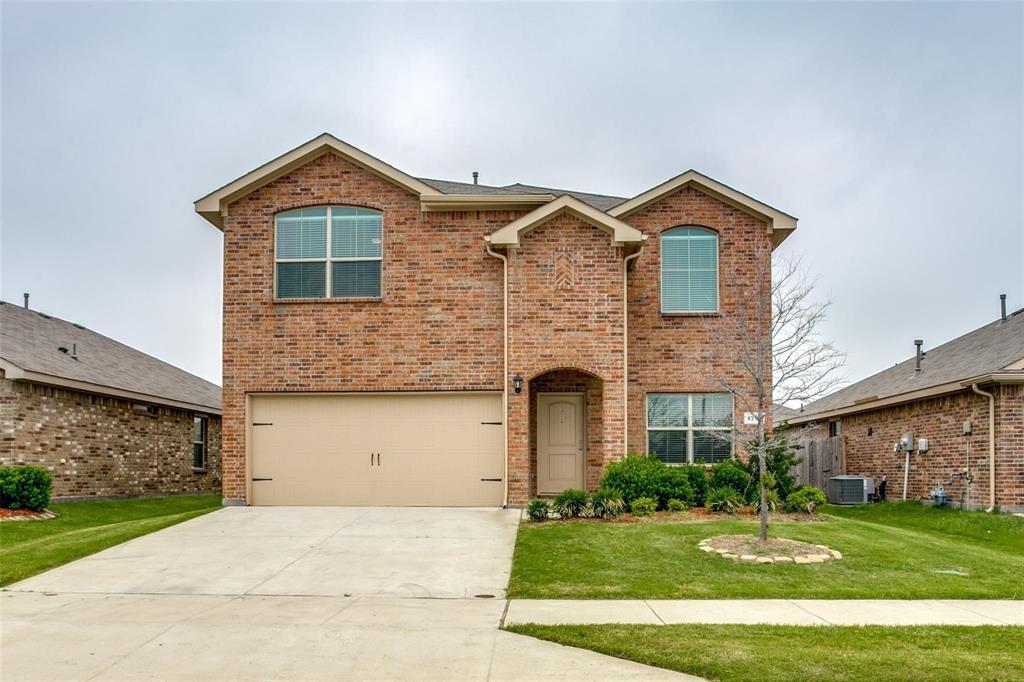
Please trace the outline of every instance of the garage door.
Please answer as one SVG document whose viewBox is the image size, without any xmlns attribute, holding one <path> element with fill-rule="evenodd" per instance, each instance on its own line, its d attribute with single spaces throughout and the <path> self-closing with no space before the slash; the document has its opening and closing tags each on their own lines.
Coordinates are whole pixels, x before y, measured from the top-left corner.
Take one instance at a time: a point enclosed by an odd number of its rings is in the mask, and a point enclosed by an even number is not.
<svg viewBox="0 0 1024 682">
<path fill-rule="evenodd" d="M 501 395 L 492 393 L 433 393 L 421 394 L 325 395 L 256 396 L 252 402 L 252 503 L 258 505 L 501 506 L 503 493 L 503 441 Z"/>
</svg>

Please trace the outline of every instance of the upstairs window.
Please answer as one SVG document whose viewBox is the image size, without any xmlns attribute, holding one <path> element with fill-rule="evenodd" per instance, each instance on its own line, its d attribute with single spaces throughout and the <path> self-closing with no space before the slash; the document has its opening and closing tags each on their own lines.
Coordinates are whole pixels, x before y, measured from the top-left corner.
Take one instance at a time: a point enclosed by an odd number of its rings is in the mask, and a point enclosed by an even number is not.
<svg viewBox="0 0 1024 682">
<path fill-rule="evenodd" d="M 666 313 L 705 313 L 718 311 L 718 234 L 711 230 L 698 227 L 678 227 L 663 232 L 661 236 L 661 312 Z"/>
<path fill-rule="evenodd" d="M 381 298 L 382 214 L 374 210 L 350 207 L 332 206 L 309 208 L 281 213 L 276 217 L 275 265 L 276 299 Z"/>
<path fill-rule="evenodd" d="M 731 433 L 733 428 L 733 397 L 726 393 L 653 393 L 647 395 L 647 418 L 648 452 L 655 455 L 667 464 L 714 463 L 730 459 L 732 455 Z"/>
</svg>

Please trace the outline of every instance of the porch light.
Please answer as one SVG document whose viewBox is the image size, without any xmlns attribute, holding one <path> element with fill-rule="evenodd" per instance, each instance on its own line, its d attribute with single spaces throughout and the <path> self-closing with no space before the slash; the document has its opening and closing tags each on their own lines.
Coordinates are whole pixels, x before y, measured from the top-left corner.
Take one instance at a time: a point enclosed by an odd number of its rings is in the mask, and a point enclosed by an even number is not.
<svg viewBox="0 0 1024 682">
<path fill-rule="evenodd" d="M 516 374 L 513 378 L 513 384 L 514 392 L 517 394 L 521 393 L 523 381 L 523 376 Z"/>
</svg>

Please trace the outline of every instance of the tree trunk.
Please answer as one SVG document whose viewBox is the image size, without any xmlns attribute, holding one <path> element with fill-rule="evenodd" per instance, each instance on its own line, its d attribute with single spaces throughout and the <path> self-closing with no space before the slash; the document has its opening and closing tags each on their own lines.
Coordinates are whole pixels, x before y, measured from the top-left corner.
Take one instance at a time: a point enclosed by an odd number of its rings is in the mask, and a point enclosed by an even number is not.
<svg viewBox="0 0 1024 682">
<path fill-rule="evenodd" d="M 759 392 L 758 399 L 758 429 L 756 451 L 758 459 L 759 481 L 760 511 L 759 540 L 763 542 L 767 541 L 768 521 L 767 491 L 766 484 L 767 477 L 765 447 L 765 400 L 763 392 Z"/>
</svg>

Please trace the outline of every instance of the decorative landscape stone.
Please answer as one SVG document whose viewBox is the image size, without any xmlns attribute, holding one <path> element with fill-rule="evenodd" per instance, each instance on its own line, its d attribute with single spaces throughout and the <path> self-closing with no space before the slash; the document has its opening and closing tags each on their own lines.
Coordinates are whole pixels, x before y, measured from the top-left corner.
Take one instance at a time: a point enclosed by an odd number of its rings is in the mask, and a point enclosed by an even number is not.
<svg viewBox="0 0 1024 682">
<path fill-rule="evenodd" d="M 755 564 L 798 564 L 802 565 L 821 564 L 842 559 L 842 553 L 823 545 L 814 545 L 797 541 L 779 538 L 771 538 L 763 544 L 752 536 L 741 536 L 735 535 L 701 539 L 697 547 L 708 554 L 715 554 L 730 560 Z"/>
</svg>

